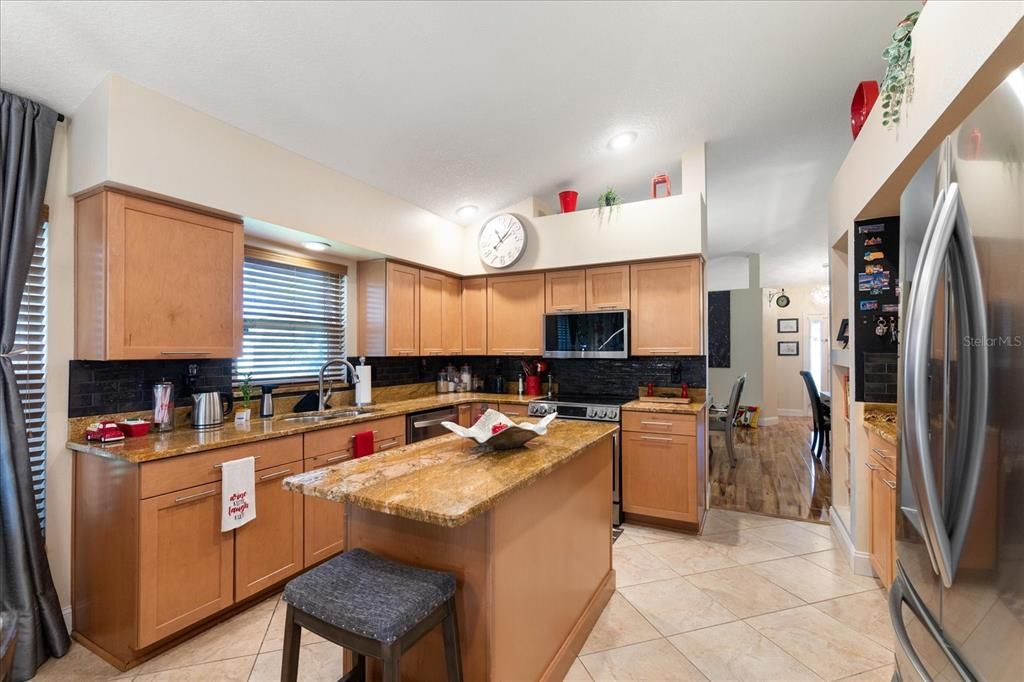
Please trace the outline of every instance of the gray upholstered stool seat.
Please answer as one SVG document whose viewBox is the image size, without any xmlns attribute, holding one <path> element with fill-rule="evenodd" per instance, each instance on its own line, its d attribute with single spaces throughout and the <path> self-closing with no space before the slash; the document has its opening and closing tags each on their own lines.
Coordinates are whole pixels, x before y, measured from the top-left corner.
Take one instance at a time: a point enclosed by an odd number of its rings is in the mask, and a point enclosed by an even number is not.
<svg viewBox="0 0 1024 682">
<path fill-rule="evenodd" d="M 398 681 L 401 654 L 438 624 L 442 624 L 448 677 L 452 682 L 462 679 L 455 600 L 456 586 L 454 576 L 448 573 L 411 566 L 388 560 L 361 549 L 354 549 L 333 558 L 295 578 L 286 585 L 283 599 L 288 604 L 281 680 L 297 680 L 301 628 L 305 628 L 354 652 L 354 667 L 343 680 L 365 680 L 365 656 L 382 660 L 384 681 Z"/>
<path fill-rule="evenodd" d="M 382 642 L 393 642 L 455 594 L 455 580 L 451 574 L 401 564 L 382 558 L 362 549 L 355 549 L 337 556 L 289 582 L 282 596 L 285 602 L 331 625 Z"/>
</svg>

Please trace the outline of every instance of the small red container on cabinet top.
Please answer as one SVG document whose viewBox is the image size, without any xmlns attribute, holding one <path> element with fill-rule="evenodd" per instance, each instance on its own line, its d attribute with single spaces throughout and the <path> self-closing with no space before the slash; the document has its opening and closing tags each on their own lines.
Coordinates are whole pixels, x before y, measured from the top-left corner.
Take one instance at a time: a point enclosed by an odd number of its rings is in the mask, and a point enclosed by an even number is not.
<svg viewBox="0 0 1024 682">
<path fill-rule="evenodd" d="M 856 139 L 868 117 L 879 95 L 879 85 L 877 81 L 862 81 L 856 88 L 851 104 L 851 126 L 853 138 Z"/>
</svg>

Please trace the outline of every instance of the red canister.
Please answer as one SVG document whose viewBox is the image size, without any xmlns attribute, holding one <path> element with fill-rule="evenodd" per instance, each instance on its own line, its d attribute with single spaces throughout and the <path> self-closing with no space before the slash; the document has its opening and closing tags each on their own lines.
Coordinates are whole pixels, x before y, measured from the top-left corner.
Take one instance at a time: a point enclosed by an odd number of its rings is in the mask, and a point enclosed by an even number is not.
<svg viewBox="0 0 1024 682">
<path fill-rule="evenodd" d="M 534 375 L 528 375 L 525 380 L 525 391 L 526 395 L 536 396 L 541 394 L 541 377 Z"/>
</svg>

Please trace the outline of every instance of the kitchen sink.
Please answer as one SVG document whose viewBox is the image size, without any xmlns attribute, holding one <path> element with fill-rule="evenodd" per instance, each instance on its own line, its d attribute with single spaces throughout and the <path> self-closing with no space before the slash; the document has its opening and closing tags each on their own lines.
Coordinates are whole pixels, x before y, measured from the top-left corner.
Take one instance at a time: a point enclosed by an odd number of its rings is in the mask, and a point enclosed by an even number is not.
<svg viewBox="0 0 1024 682">
<path fill-rule="evenodd" d="M 281 421 L 293 423 L 308 424 L 314 424 L 337 419 L 342 419 L 369 414 L 375 410 L 363 408 L 349 408 L 347 409 L 341 409 L 282 417 Z"/>
</svg>

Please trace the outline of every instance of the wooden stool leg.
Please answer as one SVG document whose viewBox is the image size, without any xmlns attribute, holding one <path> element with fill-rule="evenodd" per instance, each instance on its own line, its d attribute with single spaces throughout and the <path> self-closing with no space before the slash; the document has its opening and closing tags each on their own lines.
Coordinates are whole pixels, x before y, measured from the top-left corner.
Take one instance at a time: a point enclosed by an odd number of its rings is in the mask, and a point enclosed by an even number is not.
<svg viewBox="0 0 1024 682">
<path fill-rule="evenodd" d="M 294 621 L 294 607 L 289 604 L 286 613 L 281 674 L 280 678 L 282 682 L 296 682 L 299 660 L 301 637 L 301 627 Z"/>
<path fill-rule="evenodd" d="M 443 622 L 443 632 L 448 682 L 462 682 L 463 678 L 456 607 L 454 596 L 448 602 L 448 613 Z"/>
<path fill-rule="evenodd" d="M 383 669 L 382 682 L 399 682 L 400 678 L 400 655 L 396 649 L 389 648 L 382 659 L 382 665 Z"/>
</svg>

